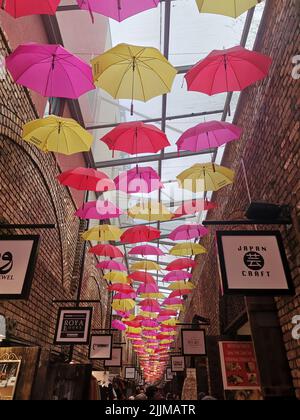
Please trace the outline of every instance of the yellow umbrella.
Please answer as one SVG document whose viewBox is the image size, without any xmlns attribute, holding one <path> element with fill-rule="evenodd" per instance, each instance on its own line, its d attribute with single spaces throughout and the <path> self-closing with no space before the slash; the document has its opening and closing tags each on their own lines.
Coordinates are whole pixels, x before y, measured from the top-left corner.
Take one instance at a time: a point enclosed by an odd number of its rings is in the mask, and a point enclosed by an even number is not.
<svg viewBox="0 0 300 420">
<path fill-rule="evenodd" d="M 140 296 L 141 298 L 146 299 L 150 298 L 157 299 L 164 299 L 165 297 L 165 295 L 161 293 L 142 293 Z"/>
<path fill-rule="evenodd" d="M 176 245 L 171 249 L 169 253 L 172 255 L 179 256 L 187 256 L 203 254 L 207 252 L 207 250 L 201 245 L 188 242 L 184 243 L 181 243 Z"/>
<path fill-rule="evenodd" d="M 122 232 L 118 227 L 111 225 L 101 225 L 92 228 L 82 234 L 82 238 L 85 240 L 90 241 L 106 242 L 113 241 L 119 241 L 121 236 Z"/>
<path fill-rule="evenodd" d="M 166 332 L 160 332 L 161 335 L 170 336 L 174 336 L 178 335 L 178 332 L 176 331 L 170 331 Z"/>
<path fill-rule="evenodd" d="M 142 332 L 142 328 L 140 328 L 128 327 L 127 332 L 130 333 L 137 334 L 141 334 Z"/>
<path fill-rule="evenodd" d="M 113 272 L 108 273 L 103 276 L 108 282 L 115 283 L 126 284 L 130 284 L 131 282 L 130 280 L 125 273 L 120 272 L 116 272 L 112 271 Z"/>
<path fill-rule="evenodd" d="M 176 326 L 177 324 L 177 320 L 173 319 L 171 319 L 169 320 L 163 321 L 162 323 L 163 325 L 172 326 Z"/>
<path fill-rule="evenodd" d="M 206 13 L 219 14 L 236 18 L 245 12 L 258 4 L 262 0 L 195 0 L 201 13 Z"/>
<path fill-rule="evenodd" d="M 136 46 L 125 44 L 120 44 L 101 55 L 91 61 L 93 72 L 95 85 L 103 89 L 116 99 L 134 99 L 146 102 L 153 98 L 170 92 L 176 75 L 177 71 L 161 53 L 155 48 Z"/>
<path fill-rule="evenodd" d="M 162 345 L 167 344 L 171 344 L 175 341 L 173 340 L 161 340 L 160 343 Z"/>
<path fill-rule="evenodd" d="M 232 170 L 222 166 L 215 164 L 209 163 L 204 164 L 195 164 L 190 168 L 184 171 L 177 176 L 178 181 L 181 188 L 189 190 L 195 193 L 199 192 L 210 191 L 217 191 L 222 188 L 233 183 L 235 174 Z"/>
<path fill-rule="evenodd" d="M 173 290 L 191 290 L 195 288 L 195 286 L 190 282 L 178 281 L 180 282 L 175 282 L 169 285 L 168 289 Z"/>
<path fill-rule="evenodd" d="M 157 315 L 151 312 L 140 311 L 139 314 L 139 315 L 144 317 L 147 318 L 156 319 L 157 317 Z"/>
<path fill-rule="evenodd" d="M 34 145 L 44 152 L 54 152 L 69 155 L 90 150 L 93 140 L 93 136 L 78 124 L 75 120 L 71 119 L 62 118 L 55 116 L 50 116 L 45 118 L 32 121 L 24 125 L 23 130 L 23 139 L 28 142 Z"/>
<path fill-rule="evenodd" d="M 112 308 L 115 310 L 119 311 L 126 312 L 133 309 L 136 305 L 135 301 L 131 299 L 121 299 L 123 300 L 116 299 L 112 304 Z"/>
<path fill-rule="evenodd" d="M 161 269 L 161 267 L 156 263 L 152 261 L 148 261 L 147 260 L 143 261 L 137 262 L 131 265 L 130 270 L 132 271 L 136 271 L 140 270 L 145 271 L 160 271 Z"/>
<path fill-rule="evenodd" d="M 149 221 L 167 221 L 171 220 L 173 216 L 171 212 L 161 203 L 151 200 L 147 200 L 140 203 L 127 211 L 130 218 Z"/>
<path fill-rule="evenodd" d="M 175 310 L 184 311 L 185 309 L 184 305 L 180 304 L 176 304 L 178 305 L 165 305 L 166 309 Z"/>
</svg>

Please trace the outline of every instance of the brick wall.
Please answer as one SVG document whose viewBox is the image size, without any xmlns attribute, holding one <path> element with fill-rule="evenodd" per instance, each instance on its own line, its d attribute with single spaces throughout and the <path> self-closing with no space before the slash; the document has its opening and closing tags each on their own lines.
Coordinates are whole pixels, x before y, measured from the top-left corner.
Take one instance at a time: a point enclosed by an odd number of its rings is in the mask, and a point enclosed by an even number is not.
<svg viewBox="0 0 300 420">
<path fill-rule="evenodd" d="M 80 266 L 75 264 L 78 257 L 78 244 L 79 222 L 74 216 L 75 208 L 73 199 L 69 191 L 58 184 L 56 180 L 59 170 L 54 155 L 41 153 L 21 140 L 22 127 L 24 123 L 37 117 L 30 94 L 25 89 L 13 83 L 9 75 L 0 81 L 0 220 L 9 223 L 55 223 L 56 229 L 39 231 L 42 240 L 29 301 L 18 301 L 0 302 L 0 313 L 17 322 L 13 334 L 14 338 L 25 342 L 39 345 L 45 350 L 60 352 L 62 348 L 54 348 L 53 343 L 58 307 L 52 304 L 52 299 L 75 299 Z M 87 253 L 81 299 L 98 299 L 101 294 L 101 305 L 94 305 L 93 329 L 103 328 L 107 320 L 108 307 L 106 286 L 99 273 L 95 268 L 96 259 Z M 73 358 L 78 361 L 87 361 L 87 347 L 77 347 Z M 5 57 L 9 52 L 9 47 L 3 34 L 0 30 L 0 54 Z M 24 234 L 33 232 L 22 230 L 14 232 Z M 77 284 L 73 284 L 76 278 Z"/>
<path fill-rule="evenodd" d="M 234 122 L 245 130 L 241 141 L 227 145 L 222 164 L 236 170 L 236 177 L 234 185 L 224 189 L 214 195 L 213 200 L 217 202 L 219 207 L 209 213 L 208 219 L 224 220 L 241 218 L 249 204 L 241 162 L 244 159 L 248 180 L 253 201 L 264 200 L 281 204 L 288 204 L 292 207 L 294 216 L 299 222 L 300 190 L 299 170 L 300 166 L 299 146 L 300 134 L 300 80 L 295 80 L 291 77 L 293 66 L 292 57 L 300 53 L 300 33 L 299 4 L 298 0 L 269 0 L 258 36 L 256 49 L 272 57 L 274 61 L 270 75 L 265 81 L 244 91 L 240 100 Z M 213 323 L 207 332 L 212 335 L 224 334 L 225 330 L 234 319 L 245 310 L 244 298 L 221 297 L 220 292 L 214 236 L 214 229 L 212 229 L 212 237 L 202 243 L 210 250 L 206 257 L 201 256 L 198 260 L 199 264 L 194 273 L 194 280 L 197 284 L 197 289 L 189 305 L 186 317 L 187 321 L 196 313 L 209 317 Z M 291 321 L 293 316 L 300 314 L 300 242 L 295 223 L 293 227 L 282 229 L 291 270 L 296 290 L 296 296 L 276 299 L 278 311 L 288 358 L 298 398 L 300 398 L 300 343 L 292 339 L 291 333 L 292 327 Z"/>
</svg>

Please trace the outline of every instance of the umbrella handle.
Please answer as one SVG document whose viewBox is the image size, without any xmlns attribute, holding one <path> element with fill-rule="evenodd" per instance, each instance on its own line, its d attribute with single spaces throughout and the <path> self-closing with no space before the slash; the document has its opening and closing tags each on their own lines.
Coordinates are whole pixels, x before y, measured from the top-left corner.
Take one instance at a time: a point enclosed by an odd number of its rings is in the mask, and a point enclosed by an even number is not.
<svg viewBox="0 0 300 420">
<path fill-rule="evenodd" d="M 88 2 L 88 8 L 89 12 L 92 22 L 93 25 L 95 22 L 95 20 L 93 12 L 91 7 L 90 2 L 91 1 L 87 0 Z"/>
</svg>

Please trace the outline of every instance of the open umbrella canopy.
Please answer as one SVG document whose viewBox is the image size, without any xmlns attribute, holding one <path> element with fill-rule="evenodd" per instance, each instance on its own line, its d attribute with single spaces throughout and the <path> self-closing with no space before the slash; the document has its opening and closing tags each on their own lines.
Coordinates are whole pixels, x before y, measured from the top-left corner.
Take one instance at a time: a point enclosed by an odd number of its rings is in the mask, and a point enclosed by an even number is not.
<svg viewBox="0 0 300 420">
<path fill-rule="evenodd" d="M 77 0 L 78 5 L 82 10 L 87 10 L 91 13 L 93 12 L 98 13 L 111 18 L 117 21 L 121 22 L 126 19 L 149 9 L 154 8 L 158 5 L 160 0 L 137 0 L 139 1 L 128 0 Z"/>
<path fill-rule="evenodd" d="M 180 305 L 184 304 L 184 301 L 182 299 L 176 298 L 169 298 L 171 297 L 168 298 L 164 300 L 162 305 L 165 306 Z M 168 308 L 168 310 L 173 310 L 169 308 Z"/>
<path fill-rule="evenodd" d="M 108 51 L 92 60 L 92 64 L 95 84 L 106 91 L 115 99 L 135 99 L 146 102 L 153 98 L 170 92 L 176 75 L 177 71 L 161 53 L 158 49 L 149 47 L 121 44 Z"/>
<path fill-rule="evenodd" d="M 130 285 L 121 283 L 115 283 L 117 284 L 110 285 L 108 288 L 109 291 L 122 293 L 123 294 L 130 294 L 134 292 L 133 288 Z"/>
<path fill-rule="evenodd" d="M 73 119 L 62 118 L 55 116 L 50 116 L 46 118 L 34 120 L 24 125 L 22 138 L 29 143 L 37 147 L 44 152 L 51 152 L 60 153 L 65 155 L 69 155 L 90 150 L 93 142 L 93 136 L 83 128 Z"/>
<path fill-rule="evenodd" d="M 192 260 L 189 258 L 181 258 L 172 262 L 166 267 L 166 271 L 174 271 L 188 269 L 193 268 L 196 266 L 196 262 Z"/>
<path fill-rule="evenodd" d="M 122 263 L 117 262 L 112 260 L 108 260 L 106 261 L 102 261 L 96 265 L 96 268 L 104 270 L 112 270 L 122 272 L 127 272 L 127 267 Z"/>
<path fill-rule="evenodd" d="M 118 292 L 114 297 L 115 300 L 124 300 L 131 299 L 135 300 L 137 296 L 136 292 L 134 291 L 126 293 L 120 292 Z"/>
<path fill-rule="evenodd" d="M 142 122 L 129 122 L 120 124 L 103 137 L 101 139 L 108 147 L 111 151 L 121 151 L 133 155 L 148 153 L 156 153 L 162 150 L 166 147 L 170 146 L 170 144 L 165 133 L 155 126 L 150 124 L 146 124 Z M 139 174 L 143 174 L 142 169 L 139 169 Z M 132 177 L 133 171 L 128 174 Z"/>
<path fill-rule="evenodd" d="M 170 250 L 170 254 L 172 255 L 181 256 L 186 256 L 203 254 L 207 252 L 207 251 L 202 245 L 188 242 L 186 243 L 181 243 L 176 245 Z"/>
<path fill-rule="evenodd" d="M 169 273 L 164 277 L 163 281 L 166 282 L 176 282 L 178 281 L 192 278 L 192 274 L 186 271 L 176 270 Z"/>
<path fill-rule="evenodd" d="M 239 139 L 243 131 L 238 127 L 232 124 L 227 122 L 217 121 L 210 121 L 199 124 L 196 126 L 187 130 L 186 132 L 182 134 L 177 143 L 178 150 L 197 152 L 214 148 L 217 148 L 231 141 Z"/>
<path fill-rule="evenodd" d="M 185 296 L 186 296 L 192 293 L 192 290 L 187 288 L 188 289 L 182 289 L 176 290 L 171 293 L 169 297 L 172 298 L 180 297 Z"/>
<path fill-rule="evenodd" d="M 135 301 L 131 299 L 123 299 L 119 300 L 114 300 L 112 304 L 112 307 L 114 310 L 126 312 L 132 310 L 136 305 Z"/>
<path fill-rule="evenodd" d="M 101 225 L 92 228 L 82 234 L 82 238 L 88 241 L 96 241 L 101 242 L 118 241 L 120 238 L 121 234 L 121 230 L 117 227 L 113 225 Z"/>
<path fill-rule="evenodd" d="M 251 51 L 239 46 L 226 50 L 215 50 L 210 53 L 208 57 L 196 64 L 185 76 L 189 91 L 196 91 L 210 95 L 226 92 L 231 92 L 240 91 L 260 80 L 264 79 L 268 75 L 272 62 L 271 58 L 255 51 Z"/>
<path fill-rule="evenodd" d="M 125 273 L 115 271 L 111 271 L 113 272 L 107 273 L 102 277 L 109 282 L 113 283 L 117 283 L 128 284 L 132 281 L 130 281 Z"/>
<path fill-rule="evenodd" d="M 153 168 L 149 167 L 136 167 L 116 177 L 114 181 L 117 189 L 124 192 L 128 194 L 143 193 L 150 193 L 154 191 L 158 190 L 164 187 L 157 172 Z"/>
<path fill-rule="evenodd" d="M 150 256 L 160 256 L 164 255 L 164 252 L 159 248 L 154 246 L 148 245 L 141 245 L 143 246 L 138 246 L 133 248 L 129 251 L 129 255 L 133 255 Z"/>
<path fill-rule="evenodd" d="M 54 15 L 61 0 L 0 0 L 0 8 L 4 10 L 12 16 L 12 17 L 17 18 L 32 15 Z"/>
<path fill-rule="evenodd" d="M 168 209 L 161 203 L 151 200 L 145 200 L 128 210 L 128 214 L 130 218 L 141 220 L 145 220 L 150 222 L 153 221 L 168 221 L 172 219 L 172 215 Z"/>
<path fill-rule="evenodd" d="M 116 329 L 120 331 L 125 331 L 127 328 L 125 324 L 119 320 L 113 320 L 111 325 L 113 329 Z"/>
<path fill-rule="evenodd" d="M 153 276 L 150 274 L 146 272 L 142 271 L 138 271 L 131 273 L 128 277 L 134 281 L 149 284 L 156 284 L 156 282 Z"/>
<path fill-rule="evenodd" d="M 194 224 L 186 224 L 188 225 L 183 225 L 178 227 L 174 230 L 173 230 L 169 236 L 169 239 L 176 241 L 182 240 L 186 240 L 203 237 L 209 233 L 208 229 L 203 226 L 204 225 Z"/>
<path fill-rule="evenodd" d="M 200 13 L 205 13 L 218 14 L 231 17 L 236 18 L 245 12 L 258 4 L 262 0 L 196 0 Z"/>
<path fill-rule="evenodd" d="M 194 214 L 199 212 L 206 211 L 216 208 L 216 204 L 208 201 L 209 200 L 203 200 L 200 199 L 196 200 L 189 200 L 185 202 L 182 206 L 179 206 L 173 214 L 172 219 L 174 219 L 182 217 L 187 215 Z"/>
<path fill-rule="evenodd" d="M 210 163 L 204 164 L 195 164 L 190 168 L 184 171 L 177 176 L 178 181 L 181 188 L 186 189 L 195 193 L 199 192 L 210 191 L 217 191 L 222 188 L 233 183 L 235 174 L 232 170 L 222 166 L 216 164 Z"/>
<path fill-rule="evenodd" d="M 121 242 L 131 244 L 145 242 L 149 242 L 160 238 L 160 236 L 161 232 L 157 229 L 152 227 L 146 226 L 137 226 L 128 229 L 122 234 L 121 238 Z"/>
<path fill-rule="evenodd" d="M 147 260 L 143 261 L 137 262 L 131 265 L 130 270 L 132 271 L 136 271 L 140 270 L 145 271 L 160 271 L 161 269 L 161 267 L 156 263 L 152 261 L 148 261 Z"/>
<path fill-rule="evenodd" d="M 123 214 L 124 214 L 122 210 L 117 207 L 109 201 L 103 201 L 99 200 L 86 203 L 80 208 L 76 211 L 75 215 L 83 219 L 107 220 L 113 218 L 117 218 Z"/>
<path fill-rule="evenodd" d="M 115 185 L 113 181 L 103 172 L 96 170 L 92 168 L 87 168 L 80 167 L 64 172 L 57 177 L 59 181 L 62 185 L 70 187 L 79 190 L 84 191 L 88 191 L 101 192 L 110 191 L 115 189 Z M 73 138 L 75 133 L 72 133 Z"/>
<path fill-rule="evenodd" d="M 144 311 L 153 313 L 154 312 L 159 312 L 161 308 L 161 307 L 157 301 L 158 300 L 152 299 L 145 299 L 138 304 L 143 310 Z"/>
<path fill-rule="evenodd" d="M 196 287 L 190 282 L 179 281 L 177 282 L 171 283 L 168 287 L 169 290 L 192 290 Z"/>
<path fill-rule="evenodd" d="M 152 293 L 144 293 L 140 294 L 140 297 L 143 299 L 153 298 L 154 299 L 164 299 L 166 296 L 162 293 L 158 292 L 154 292 Z"/>
<path fill-rule="evenodd" d="M 116 247 L 111 245 L 101 245 L 101 244 L 90 248 L 88 252 L 99 256 L 114 258 L 124 258 L 124 254 Z"/>
<path fill-rule="evenodd" d="M 6 58 L 6 65 L 15 82 L 30 89 L 31 89 L 45 97 L 51 97 L 76 99 L 85 93 L 94 89 L 92 70 L 88 64 L 68 51 L 60 45 L 48 44 L 43 45 L 39 44 L 30 43 L 28 44 L 20 45 L 11 55 Z"/>
</svg>

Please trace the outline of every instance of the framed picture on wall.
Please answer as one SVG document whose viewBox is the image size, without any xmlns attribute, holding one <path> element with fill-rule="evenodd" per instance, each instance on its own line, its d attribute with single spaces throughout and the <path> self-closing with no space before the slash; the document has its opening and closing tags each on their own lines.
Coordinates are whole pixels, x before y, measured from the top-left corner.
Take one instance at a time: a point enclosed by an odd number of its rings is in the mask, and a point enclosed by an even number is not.
<svg viewBox="0 0 300 420">
<path fill-rule="evenodd" d="M 0 300 L 27 300 L 29 297 L 37 259 L 40 241 L 40 236 L 36 235 L 6 235 L 4 236 L 0 236 Z"/>
<path fill-rule="evenodd" d="M 132 380 L 136 379 L 136 368 L 132 367 L 125 367 L 125 379 L 130 379 Z"/>
<path fill-rule="evenodd" d="M 89 353 L 89 358 L 93 360 L 108 360 L 112 358 L 112 351 L 113 335 L 109 334 L 105 334 L 107 335 L 92 335 L 91 338 Z"/>
<path fill-rule="evenodd" d="M 0 360 L 0 400 L 14 400 L 15 392 L 21 365 L 21 360 Z"/>
<path fill-rule="evenodd" d="M 60 308 L 59 310 L 57 323 L 54 344 L 59 345 L 66 345 L 75 344 L 88 345 L 90 340 L 90 336 L 93 308 Z"/>
<path fill-rule="evenodd" d="M 105 367 L 122 367 L 123 353 L 123 348 L 121 347 L 115 347 L 113 348 L 112 349 L 112 355 L 110 359 L 109 360 L 105 360 Z"/>
<path fill-rule="evenodd" d="M 205 330 L 199 329 L 181 329 L 182 337 L 182 352 L 184 356 L 207 356 L 206 345 L 206 334 Z"/>
<path fill-rule="evenodd" d="M 183 356 L 172 356 L 171 359 L 171 371 L 172 373 L 183 372 L 185 371 L 185 357 Z"/>
<path fill-rule="evenodd" d="M 173 380 L 174 375 L 171 368 L 167 368 L 166 373 L 166 380 L 168 381 Z"/>
</svg>

